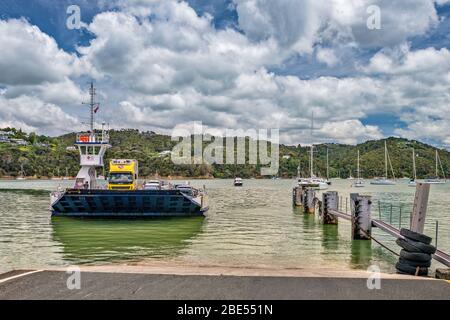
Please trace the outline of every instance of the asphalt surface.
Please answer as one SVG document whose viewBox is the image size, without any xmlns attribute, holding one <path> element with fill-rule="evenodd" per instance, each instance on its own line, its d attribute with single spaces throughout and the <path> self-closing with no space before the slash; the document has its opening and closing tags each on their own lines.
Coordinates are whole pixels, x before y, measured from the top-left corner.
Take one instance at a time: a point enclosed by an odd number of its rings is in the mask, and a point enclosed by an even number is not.
<svg viewBox="0 0 450 320">
<path fill-rule="evenodd" d="M 450 283 L 442 280 L 381 279 L 381 289 L 368 290 L 367 285 L 367 279 L 332 278 L 324 277 L 283 277 L 249 276 L 172 275 L 162 274 L 82 272 L 80 276 L 80 289 L 68 290 L 67 281 L 71 275 L 61 271 L 41 271 L 20 276 L 19 272 L 0 276 L 0 299 L 30 299 L 34 300 L 51 299 L 151 299 L 226 299 L 234 300 L 241 299 L 344 299 L 429 299 L 433 300 L 450 299 Z M 8 280 L 9 275 L 15 277 Z"/>
</svg>

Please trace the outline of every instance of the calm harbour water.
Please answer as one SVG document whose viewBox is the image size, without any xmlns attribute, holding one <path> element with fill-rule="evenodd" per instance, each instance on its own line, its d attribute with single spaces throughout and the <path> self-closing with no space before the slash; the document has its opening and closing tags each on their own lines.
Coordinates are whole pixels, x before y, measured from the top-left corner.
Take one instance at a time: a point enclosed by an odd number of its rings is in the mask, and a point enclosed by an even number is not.
<svg viewBox="0 0 450 320">
<path fill-rule="evenodd" d="M 232 180 L 193 180 L 192 184 L 199 187 L 205 185 L 208 191 L 210 208 L 205 217 L 137 220 L 102 220 L 59 218 L 51 218 L 49 208 L 49 191 L 55 190 L 58 185 L 71 186 L 73 181 L 0 181 L 0 272 L 16 269 L 45 268 L 73 264 L 100 264 L 163 261 L 192 265 L 285 268 L 312 268 L 365 269 L 375 263 L 385 272 L 395 272 L 396 256 L 373 241 L 351 241 L 350 223 L 341 219 L 338 226 L 323 226 L 316 216 L 304 214 L 298 209 L 292 207 L 292 188 L 295 184 L 295 180 L 245 180 L 242 188 L 232 187 Z M 378 218 L 380 214 L 383 219 L 399 227 L 400 205 L 402 206 L 402 226 L 408 226 L 415 188 L 407 187 L 407 181 L 401 181 L 397 186 L 372 186 L 367 183 L 366 187 L 358 190 L 350 188 L 351 181 L 335 179 L 329 190 L 339 191 L 342 201 L 342 210 L 345 211 L 345 200 L 351 192 L 373 195 L 373 216 Z M 439 220 L 438 248 L 450 253 L 450 184 L 432 186 L 425 233 L 435 238 L 435 221 Z M 399 249 L 392 237 L 374 228 L 373 236 L 398 253 Z M 433 261 L 432 269 L 442 265 Z M 390 204 L 394 205 L 391 216 Z M 378 199 L 382 203 L 379 211 Z"/>
</svg>

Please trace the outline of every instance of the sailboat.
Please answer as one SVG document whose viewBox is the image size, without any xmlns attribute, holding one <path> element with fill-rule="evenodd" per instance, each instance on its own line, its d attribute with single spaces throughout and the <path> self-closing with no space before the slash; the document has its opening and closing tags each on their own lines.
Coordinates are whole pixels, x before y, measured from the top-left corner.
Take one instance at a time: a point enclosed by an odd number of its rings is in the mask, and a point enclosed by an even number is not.
<svg viewBox="0 0 450 320">
<path fill-rule="evenodd" d="M 349 178 L 348 176 L 347 180 L 354 180 L 354 177 L 352 176 L 352 172 L 353 171 L 349 170 Z"/>
<path fill-rule="evenodd" d="M 329 177 L 329 150 L 327 147 L 326 160 L 326 178 L 327 176 L 326 183 L 329 185 L 331 185 L 331 181 Z"/>
<path fill-rule="evenodd" d="M 364 187 L 365 185 L 363 180 L 361 179 L 360 174 L 360 153 L 358 149 L 357 154 L 357 180 L 351 185 L 354 187 Z"/>
<path fill-rule="evenodd" d="M 417 183 L 416 163 L 415 157 L 415 151 L 413 147 L 412 151 L 413 163 L 413 178 L 409 181 L 408 186 L 412 187 L 416 187 Z"/>
<path fill-rule="evenodd" d="M 310 158 L 310 177 L 308 178 L 299 178 L 298 181 L 298 185 L 312 188 L 321 190 L 328 189 L 328 185 L 329 185 L 325 179 L 319 178 L 315 176 L 313 170 L 314 166 L 313 161 L 314 163 L 314 145 L 312 142 L 313 138 L 314 120 L 314 115 L 312 112 L 311 119 L 311 135 Z M 327 158 L 328 160 L 328 155 Z"/>
<path fill-rule="evenodd" d="M 64 177 L 63 176 L 63 180 L 69 180 L 70 179 L 69 176 L 68 172 L 68 168 L 66 166 L 65 170 L 66 168 L 66 173 Z"/>
<path fill-rule="evenodd" d="M 57 175 L 51 178 L 51 180 L 60 180 L 62 179 L 60 175 L 60 170 L 58 166 L 57 171 Z"/>
<path fill-rule="evenodd" d="M 396 181 L 391 180 L 388 179 L 388 161 L 390 166 L 390 167 L 394 180 L 395 180 L 395 177 L 390 159 L 388 152 L 387 146 L 387 142 L 385 140 L 385 175 L 384 177 L 376 178 L 370 183 L 373 185 L 395 185 L 396 183 Z"/>
<path fill-rule="evenodd" d="M 316 177 L 313 172 L 314 148 L 313 144 L 311 144 L 310 149 L 310 177 L 308 178 L 299 178 L 298 183 L 299 186 L 302 186 L 309 187 L 321 190 L 328 189 L 328 184 L 326 180 L 321 178 Z"/>
<path fill-rule="evenodd" d="M 20 175 L 15 179 L 18 180 L 26 180 L 25 173 L 23 168 L 23 164 L 19 165 L 21 166 Z"/>
<path fill-rule="evenodd" d="M 446 182 L 445 172 L 444 172 L 440 158 L 438 152 L 437 148 L 435 151 L 436 164 L 435 171 L 436 176 L 434 177 L 429 178 L 424 182 L 431 184 L 445 184 Z M 443 179 L 442 180 L 439 176 L 439 170 L 438 168 L 439 164 L 443 175 Z"/>
</svg>

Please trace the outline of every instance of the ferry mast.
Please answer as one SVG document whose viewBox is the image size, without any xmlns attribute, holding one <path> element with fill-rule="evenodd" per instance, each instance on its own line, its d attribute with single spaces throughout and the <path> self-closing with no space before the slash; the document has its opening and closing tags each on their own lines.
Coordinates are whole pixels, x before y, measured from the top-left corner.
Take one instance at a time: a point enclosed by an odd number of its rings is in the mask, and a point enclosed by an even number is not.
<svg viewBox="0 0 450 320">
<path fill-rule="evenodd" d="M 80 189 L 93 189 L 97 188 L 97 177 L 96 168 L 104 167 L 104 163 L 103 160 L 106 150 L 110 148 L 108 132 L 103 127 L 101 134 L 95 134 L 95 114 L 99 105 L 95 100 L 96 90 L 92 81 L 89 88 L 90 99 L 90 103 L 82 103 L 90 106 L 90 128 L 89 132 L 79 133 L 78 132 L 75 144 L 78 148 L 80 156 L 80 164 L 81 168 L 77 175 L 76 179 L 75 188 Z"/>
</svg>

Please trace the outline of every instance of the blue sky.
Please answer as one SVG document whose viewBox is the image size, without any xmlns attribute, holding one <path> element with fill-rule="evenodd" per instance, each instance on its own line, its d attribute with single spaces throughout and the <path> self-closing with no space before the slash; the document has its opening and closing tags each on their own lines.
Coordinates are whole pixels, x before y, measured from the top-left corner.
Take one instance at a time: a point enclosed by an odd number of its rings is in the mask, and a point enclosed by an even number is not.
<svg viewBox="0 0 450 320">
<path fill-rule="evenodd" d="M 76 106 L 90 78 L 98 83 L 101 101 L 110 108 L 104 119 L 117 127 L 135 127 L 169 133 L 179 122 L 202 121 L 209 128 L 247 128 L 278 126 L 285 143 L 303 143 L 304 129 L 312 112 L 317 113 L 318 124 L 324 129 L 317 133 L 317 140 L 350 143 L 392 135 L 423 140 L 442 146 L 450 145 L 450 136 L 445 131 L 450 121 L 447 114 L 450 99 L 448 66 L 439 66 L 448 62 L 450 42 L 450 5 L 448 1 L 414 0 L 405 5 L 382 0 L 370 2 L 380 4 L 382 29 L 369 32 L 364 25 L 365 9 L 336 0 L 329 5 L 307 0 L 237 0 L 215 1 L 193 0 L 186 2 L 137 0 L 124 3 L 119 0 L 110 2 L 79 0 L 1 0 L 0 16 L 5 31 L 15 30 L 20 38 L 20 30 L 35 26 L 56 43 L 57 66 L 65 70 L 61 75 L 53 74 L 30 85 L 28 73 L 36 72 L 35 67 L 21 63 L 24 82 L 0 79 L 4 102 L 9 105 L 34 99 L 43 108 L 55 107 L 61 111 L 62 120 L 71 124 L 84 119 L 83 109 Z M 32 130 L 53 134 L 64 132 L 63 127 L 51 129 L 44 120 L 28 120 L 22 115 L 4 112 L 3 124 L 18 124 Z M 76 30 L 66 29 L 67 7 L 74 4 L 80 6 L 82 20 L 89 27 Z M 23 40 L 26 47 L 43 45 L 38 34 L 32 38 Z M 121 64 L 133 63 L 133 59 L 144 64 L 132 71 L 123 69 Z M 47 61 L 46 55 L 25 61 Z M 61 97 L 58 89 L 67 90 L 67 97 Z M 11 20 L 22 18 L 26 20 L 15 24 Z M 203 68 L 205 62 L 211 64 L 211 70 Z M 174 57 L 169 62 L 161 53 Z M 4 65 L 15 65 L 16 61 L 8 61 Z M 35 54 L 49 50 L 38 48 Z M 127 113 L 126 117 L 116 116 L 122 112 Z"/>
</svg>

